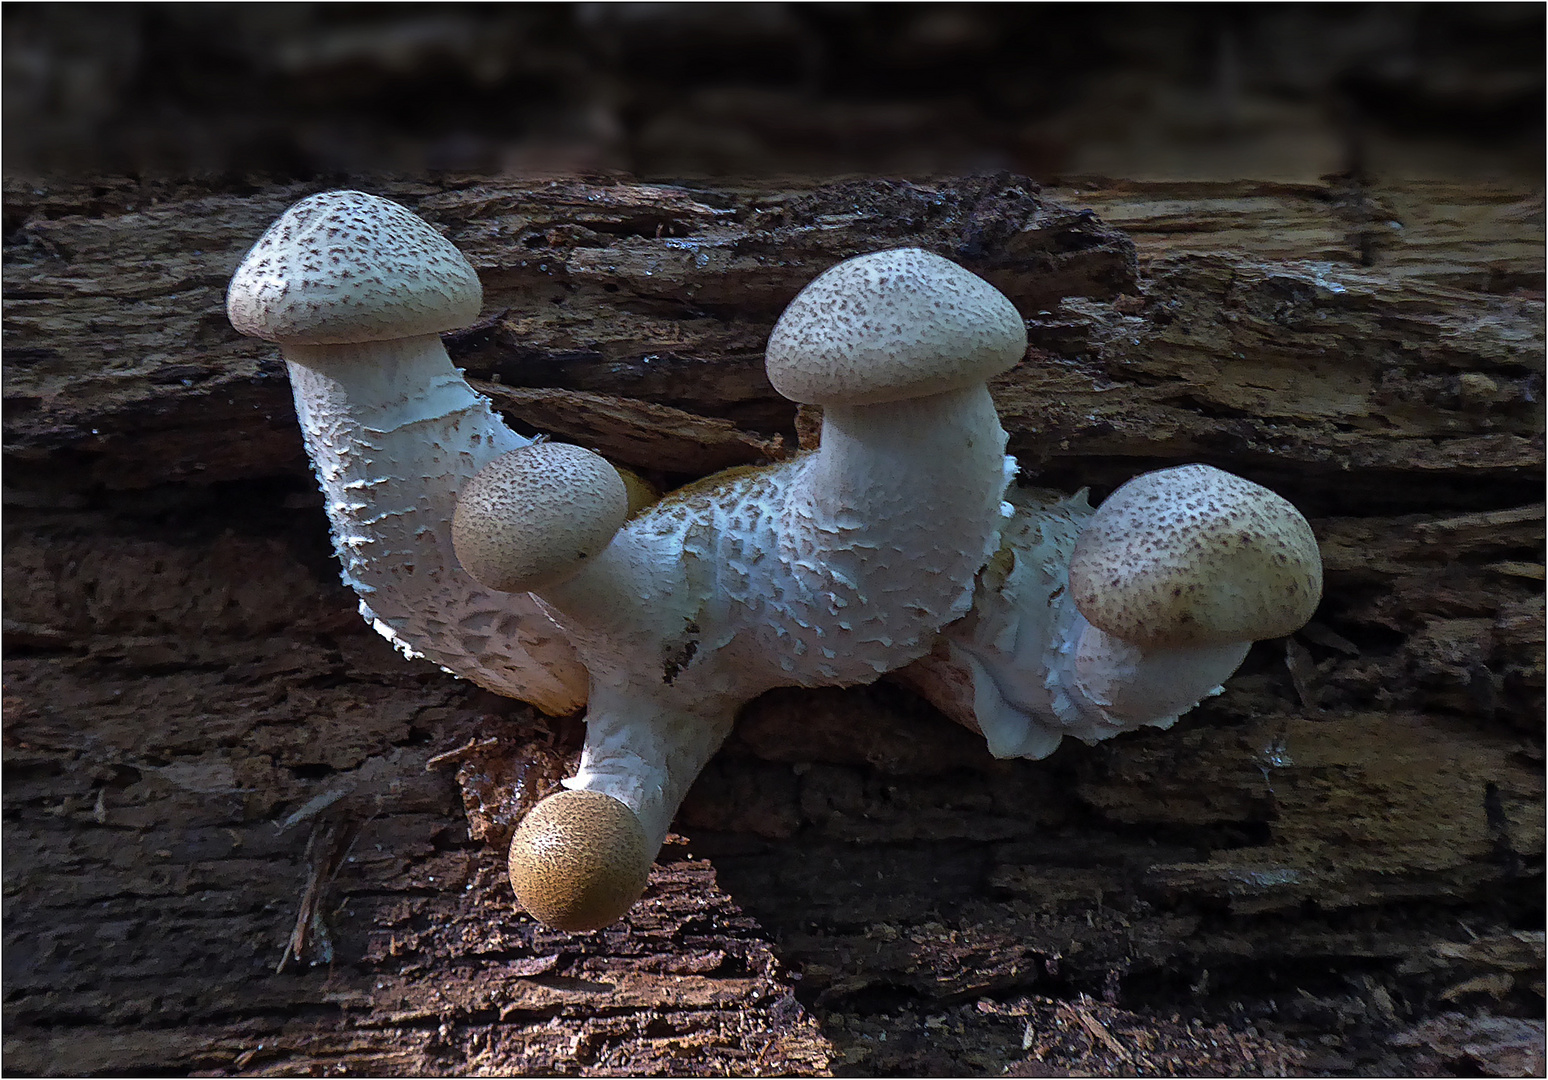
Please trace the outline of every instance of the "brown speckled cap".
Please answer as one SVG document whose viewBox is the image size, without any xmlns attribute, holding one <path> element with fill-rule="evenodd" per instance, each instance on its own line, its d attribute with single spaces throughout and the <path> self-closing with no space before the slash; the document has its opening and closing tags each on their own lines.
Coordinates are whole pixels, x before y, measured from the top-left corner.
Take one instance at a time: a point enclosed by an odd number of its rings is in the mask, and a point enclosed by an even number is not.
<svg viewBox="0 0 1548 1080">
<path fill-rule="evenodd" d="M 523 818 L 513 837 L 509 859 L 509 874 L 519 902 L 536 919 L 559 930 L 580 931 L 597 929 L 618 920 L 640 896 L 648 882 L 650 862 L 644 830 L 635 813 L 621 801 L 597 791 L 565 790 L 546 797 Z"/>
<path fill-rule="evenodd" d="M 946 259 L 915 247 L 863 255 L 834 266 L 807 285 L 782 314 L 769 340 L 766 353 L 767 374 L 776 391 L 796 402 L 831 405 L 883 403 L 966 388 L 1011 368 L 1023 357 L 1027 346 L 1026 327 L 1012 303 L 988 282 Z"/>
<path fill-rule="evenodd" d="M 629 515 L 629 495 L 624 482 L 611 464 L 594 452 L 572 445 L 544 442 L 511 451 L 490 462 L 459 491 L 452 523 L 453 550 L 465 571 L 482 585 L 496 591 L 527 592 L 564 580 L 589 559 L 603 551 Z"/>
<path fill-rule="evenodd" d="M 1176 646 L 1263 640 L 1295 632 L 1309 620 L 1321 597 L 1322 569 L 1317 542 L 1307 521 L 1289 502 L 1264 487 L 1207 465 L 1190 465 L 1144 474 L 1123 484 L 1103 503 L 1079 536 L 1069 568 L 1070 589 L 1078 609 L 1096 628 L 1140 646 Z"/>
<path fill-rule="evenodd" d="M 454 246 L 420 218 L 396 203 L 357 191 L 334 191 L 306 198 L 289 208 L 252 247 L 229 282 L 226 311 L 233 326 L 242 334 L 282 344 L 312 345 L 361 343 L 439 333 L 468 325 L 476 319 L 482 302 L 482 287 L 471 265 Z"/>
</svg>

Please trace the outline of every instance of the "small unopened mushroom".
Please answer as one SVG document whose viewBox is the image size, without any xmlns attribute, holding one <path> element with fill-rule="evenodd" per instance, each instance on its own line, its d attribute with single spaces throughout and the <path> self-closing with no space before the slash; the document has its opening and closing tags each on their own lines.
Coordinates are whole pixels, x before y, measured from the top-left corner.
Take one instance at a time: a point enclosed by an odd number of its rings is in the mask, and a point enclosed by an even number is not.
<svg viewBox="0 0 1548 1080">
<path fill-rule="evenodd" d="M 1005 531 L 1001 550 L 981 574 L 972 614 L 947 628 L 930 656 L 897 674 L 957 721 L 983 731 L 995 756 L 1042 758 L 1053 752 L 1065 734 L 1092 743 L 1141 726 L 1166 727 L 1220 687 L 1241 663 L 1253 641 L 1292 633 L 1309 619 L 1321 595 L 1321 558 L 1308 523 L 1287 501 L 1258 485 L 1209 466 L 1193 465 L 1144 474 L 1122 486 L 1093 513 L 1081 494 L 1067 501 L 1020 491 L 1012 494 L 1018 513 Z"/>
<path fill-rule="evenodd" d="M 1025 329 L 1013 306 L 987 283 L 946 260 L 912 248 L 851 259 L 820 276 L 791 303 L 769 340 L 768 372 L 782 392 L 825 406 L 820 451 L 767 468 L 734 470 L 668 495 L 618 528 L 617 491 L 606 515 L 594 514 L 595 490 L 576 475 L 537 485 L 528 466 L 536 446 L 491 462 L 469 485 L 457 507 L 457 550 L 466 569 L 487 586 L 532 589 L 573 643 L 591 675 L 586 741 L 579 772 L 530 814 L 512 842 L 509 871 L 521 903 L 541 919 L 571 930 L 594 926 L 592 895 L 613 895 L 620 880 L 641 883 L 689 786 L 729 732 L 738 707 L 775 685 L 838 686 L 863 684 L 928 652 L 942 626 L 969 610 L 975 575 L 996 548 L 1009 508 L 1001 500 L 1015 469 L 984 380 L 1014 365 L 1026 349 Z M 643 852 L 615 843 L 619 828 L 613 802 L 580 804 L 562 814 L 547 807 L 580 791 L 604 794 L 635 813 L 646 840 Z M 605 859 L 578 858 L 556 872 L 551 852 L 566 846 L 614 853 Z M 600 553 L 591 538 L 618 529 Z M 584 825 L 587 805 L 600 808 L 596 823 Z"/>
<path fill-rule="evenodd" d="M 537 444 L 504 454 L 479 472 L 459 493 L 452 525 L 453 545 L 460 563 L 473 578 L 501 592 L 529 592 L 563 581 L 606 547 L 629 515 L 629 492 L 621 475 L 605 459 L 580 447 L 550 442 Z"/>
<path fill-rule="evenodd" d="M 521 855 L 510 862 L 511 879 L 517 895 L 528 912 L 549 926 L 570 931 L 596 930 L 617 920 L 634 904 L 646 886 L 654 854 L 638 817 L 628 806 L 610 795 L 590 790 L 564 790 L 545 799 L 523 817 L 513 837 L 512 849 Z"/>
<path fill-rule="evenodd" d="M 324 493 L 344 581 L 358 593 L 364 618 L 407 654 L 420 655 L 491 690 L 528 701 L 558 715 L 577 711 L 585 701 L 586 673 L 558 629 L 530 597 L 484 589 L 460 570 L 453 554 L 449 529 L 457 490 L 488 462 L 531 441 L 509 430 L 452 366 L 438 335 L 474 321 L 483 295 L 476 273 L 456 248 L 420 219 L 393 202 L 359 192 L 338 190 L 301 200 L 275 222 L 244 257 L 227 290 L 227 314 L 237 331 L 279 344 L 287 365 L 307 450 Z"/>
</svg>

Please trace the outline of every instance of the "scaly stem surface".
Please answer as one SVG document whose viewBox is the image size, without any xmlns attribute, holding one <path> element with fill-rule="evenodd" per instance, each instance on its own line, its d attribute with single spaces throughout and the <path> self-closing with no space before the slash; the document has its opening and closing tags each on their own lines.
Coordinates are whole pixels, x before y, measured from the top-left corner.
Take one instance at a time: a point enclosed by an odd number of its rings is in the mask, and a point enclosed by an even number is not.
<svg viewBox="0 0 1548 1080">
<path fill-rule="evenodd" d="M 437 334 L 357 345 L 283 346 L 308 454 L 323 491 L 344 581 L 360 595 L 362 616 L 404 652 L 426 658 L 494 692 L 526 700 L 555 715 L 576 711 L 585 701 L 586 674 L 563 636 L 529 595 L 498 593 L 481 587 L 460 569 L 451 546 L 450 525 L 458 489 L 492 458 L 531 442 L 507 428 L 453 367 Z"/>
<path fill-rule="evenodd" d="M 942 626 L 968 609 L 976 572 L 999 543 L 1003 493 L 1014 465 L 1003 454 L 1005 439 L 983 386 L 892 404 L 832 409 L 826 419 L 822 449 L 813 455 L 672 494 L 622 528 L 607 549 L 566 580 L 540 593 L 592 674 L 587 739 L 581 770 L 566 785 L 609 793 L 634 809 L 657 846 L 694 777 L 726 738 L 737 707 L 774 685 L 858 685 L 925 653 Z"/>
</svg>

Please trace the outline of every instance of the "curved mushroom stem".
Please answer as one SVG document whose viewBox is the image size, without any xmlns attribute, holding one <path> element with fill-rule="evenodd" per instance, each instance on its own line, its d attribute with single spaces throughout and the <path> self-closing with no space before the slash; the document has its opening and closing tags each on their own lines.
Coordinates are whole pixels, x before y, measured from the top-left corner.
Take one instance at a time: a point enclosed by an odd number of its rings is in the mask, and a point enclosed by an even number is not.
<svg viewBox="0 0 1548 1080">
<path fill-rule="evenodd" d="M 619 800 L 636 814 L 644 830 L 651 859 L 664 842 L 672 820 L 695 779 L 728 736 L 741 701 L 725 697 L 696 703 L 692 712 L 683 712 L 680 703 L 662 700 L 661 695 L 646 696 L 620 688 L 594 687 L 592 703 L 588 711 L 586 743 L 576 775 L 562 782 L 567 789 L 599 791 Z"/>
<path fill-rule="evenodd" d="M 1165 728 L 1204 699 L 1221 692 L 1223 682 L 1236 671 L 1252 646 L 1250 641 L 1170 647 L 1146 647 L 1123 641 L 1092 626 L 1077 610 L 1068 620 L 1065 643 L 1050 675 L 1050 683 L 1057 688 L 1054 705 L 1068 733 L 1091 744 L 1143 725 Z"/>
<path fill-rule="evenodd" d="M 421 656 L 494 692 L 519 698 L 558 715 L 577 711 L 585 702 L 586 673 L 559 631 L 528 595 L 492 592 L 463 573 L 453 553 L 449 526 L 460 486 L 493 458 L 531 442 L 507 428 L 453 367 L 437 334 L 363 344 L 283 346 L 307 451 L 323 491 L 344 581 L 358 593 L 363 617 L 409 656 Z"/>
<path fill-rule="evenodd" d="M 943 692 L 938 672 L 933 682 L 916 674 L 911 684 L 955 720 L 971 717 L 995 757 L 1040 759 L 1051 755 L 1065 735 L 1093 744 L 1145 726 L 1166 728 L 1205 699 L 1221 692 L 1223 682 L 1240 666 L 1252 642 L 1162 648 L 1137 645 L 1108 635 L 1088 623 L 1065 593 L 1051 603 L 1040 631 L 1022 623 L 1017 643 L 1038 649 L 1035 659 L 947 636 L 947 664 L 956 667 L 965 693 Z"/>
</svg>

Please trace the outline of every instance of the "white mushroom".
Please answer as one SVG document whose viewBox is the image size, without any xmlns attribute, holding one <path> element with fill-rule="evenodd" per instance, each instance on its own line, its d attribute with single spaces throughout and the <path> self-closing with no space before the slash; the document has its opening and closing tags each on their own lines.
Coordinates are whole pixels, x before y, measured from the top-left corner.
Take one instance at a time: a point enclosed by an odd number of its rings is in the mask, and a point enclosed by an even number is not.
<svg viewBox="0 0 1548 1080">
<path fill-rule="evenodd" d="M 769 468 L 734 470 L 669 495 L 625 524 L 598 555 L 582 544 L 560 573 L 514 579 L 516 586 L 533 588 L 571 639 L 591 674 L 587 738 L 580 769 L 566 787 L 608 795 L 635 813 L 646 837 L 642 866 L 621 867 L 588 857 L 574 861 L 567 887 L 574 897 L 613 896 L 628 905 L 608 882 L 641 881 L 689 785 L 729 732 L 737 708 L 769 687 L 862 684 L 927 652 L 942 626 L 968 611 L 976 572 L 996 548 L 1008 508 L 1001 500 L 1014 468 L 984 380 L 1018 362 L 1025 349 L 1025 328 L 1012 305 L 985 282 L 938 256 L 909 248 L 855 258 L 821 275 L 790 304 L 770 339 L 767 364 L 778 389 L 825 407 L 821 450 Z M 515 551 L 552 548 L 581 523 L 555 519 L 546 508 L 519 537 L 509 524 L 532 491 L 519 450 L 483 470 L 458 508 L 458 549 L 470 571 L 492 585 L 507 562 L 489 538 L 504 534 Z M 587 827 L 583 809 L 549 816 L 544 800 L 513 841 L 510 874 L 527 909 L 563 928 L 589 928 L 605 915 L 596 904 L 555 893 L 552 833 L 560 828 L 576 850 L 624 852 L 611 804 Z M 544 507 L 567 505 L 545 488 Z"/>
<path fill-rule="evenodd" d="M 1030 493 L 1011 493 L 1018 513 L 1005 532 L 1001 550 L 981 574 L 972 614 L 946 629 L 931 656 L 896 674 L 953 718 L 983 732 L 995 756 L 1041 758 L 1051 754 L 1065 734 L 1092 743 L 1140 726 L 1168 727 L 1183 713 L 1216 692 L 1244 659 L 1253 641 L 1291 633 L 1309 620 L 1321 594 L 1321 559 L 1308 523 L 1288 502 L 1263 487 L 1208 466 L 1193 465 L 1144 474 L 1122 486 L 1093 514 L 1081 494 L 1063 501 Z"/>
<path fill-rule="evenodd" d="M 507 428 L 452 367 L 438 334 L 474 321 L 483 297 L 476 273 L 451 243 L 400 205 L 363 193 L 344 191 L 316 195 L 291 206 L 249 251 L 229 283 L 227 313 L 237 331 L 278 343 L 285 357 L 307 449 L 323 491 L 345 582 L 360 595 L 362 616 L 408 655 L 420 655 L 491 690 L 528 701 L 556 715 L 577 711 L 585 702 L 586 674 L 560 632 L 529 597 L 484 589 L 460 570 L 453 556 L 449 529 L 457 490 L 490 460 L 530 442 Z"/>
</svg>

